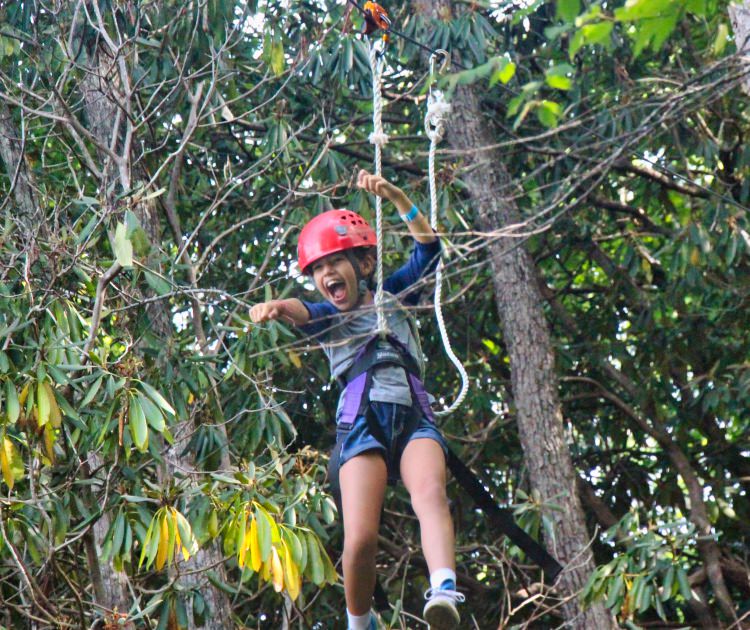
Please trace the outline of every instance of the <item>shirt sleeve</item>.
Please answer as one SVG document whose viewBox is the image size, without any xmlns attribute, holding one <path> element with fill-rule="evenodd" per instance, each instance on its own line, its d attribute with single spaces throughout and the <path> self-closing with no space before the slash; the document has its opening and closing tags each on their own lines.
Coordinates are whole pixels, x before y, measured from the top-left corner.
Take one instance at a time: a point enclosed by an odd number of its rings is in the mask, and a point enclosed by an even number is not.
<svg viewBox="0 0 750 630">
<path fill-rule="evenodd" d="M 306 307 L 310 315 L 310 319 L 308 323 L 298 328 L 307 335 L 317 337 L 329 329 L 333 323 L 332 318 L 339 312 L 333 305 L 326 301 L 320 302 L 309 302 L 302 299 L 302 304 Z"/>
<path fill-rule="evenodd" d="M 436 269 L 439 260 L 441 249 L 440 239 L 434 241 L 429 243 L 421 243 L 415 240 L 415 245 L 408 261 L 384 281 L 384 290 L 398 296 L 403 304 L 412 306 L 418 303 L 422 286 L 416 287 L 409 291 L 407 290 L 419 282 L 423 277 Z"/>
</svg>

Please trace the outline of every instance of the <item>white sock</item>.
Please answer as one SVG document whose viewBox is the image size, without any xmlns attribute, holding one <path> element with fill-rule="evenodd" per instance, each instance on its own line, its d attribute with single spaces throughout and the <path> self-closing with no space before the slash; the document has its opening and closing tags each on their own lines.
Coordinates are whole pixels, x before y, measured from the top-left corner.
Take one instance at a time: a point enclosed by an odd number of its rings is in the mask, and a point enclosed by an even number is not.
<svg viewBox="0 0 750 630">
<path fill-rule="evenodd" d="M 365 615 L 356 616 L 351 614 L 347 608 L 348 630 L 368 630 L 370 621 L 370 614 L 369 610 Z"/>
<path fill-rule="evenodd" d="M 430 575 L 430 584 L 433 589 L 439 589 L 445 580 L 451 580 L 455 586 L 456 582 L 456 575 L 455 571 L 449 568 L 441 568 L 434 571 Z"/>
</svg>

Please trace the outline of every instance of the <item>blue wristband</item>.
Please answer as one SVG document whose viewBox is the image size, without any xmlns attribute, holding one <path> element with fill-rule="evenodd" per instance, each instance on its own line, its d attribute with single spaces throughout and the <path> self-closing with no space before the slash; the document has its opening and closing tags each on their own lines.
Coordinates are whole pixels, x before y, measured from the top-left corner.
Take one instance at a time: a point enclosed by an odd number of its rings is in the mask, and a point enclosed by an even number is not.
<svg viewBox="0 0 750 630">
<path fill-rule="evenodd" d="M 416 217 L 419 212 L 416 205 L 412 205 L 412 206 L 408 213 L 403 215 L 399 215 L 402 220 L 408 223 L 412 222 Z"/>
</svg>

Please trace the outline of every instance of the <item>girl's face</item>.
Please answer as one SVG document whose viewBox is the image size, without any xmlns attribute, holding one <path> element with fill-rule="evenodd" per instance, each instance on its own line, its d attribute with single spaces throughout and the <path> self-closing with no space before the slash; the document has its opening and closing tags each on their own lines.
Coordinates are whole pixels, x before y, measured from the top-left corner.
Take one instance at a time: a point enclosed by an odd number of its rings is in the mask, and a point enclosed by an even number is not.
<svg viewBox="0 0 750 630">
<path fill-rule="evenodd" d="M 357 275 L 348 257 L 342 251 L 324 257 L 314 262 L 311 267 L 312 275 L 315 285 L 319 292 L 340 311 L 349 311 L 358 304 L 358 284 Z M 367 273 L 367 270 L 363 269 L 363 273 Z"/>
</svg>

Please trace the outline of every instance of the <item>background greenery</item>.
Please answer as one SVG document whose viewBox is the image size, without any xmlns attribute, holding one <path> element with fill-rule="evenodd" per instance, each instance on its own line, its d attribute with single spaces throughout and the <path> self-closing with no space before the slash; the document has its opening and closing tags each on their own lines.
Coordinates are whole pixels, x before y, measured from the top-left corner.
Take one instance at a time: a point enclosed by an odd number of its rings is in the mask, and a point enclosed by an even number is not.
<svg viewBox="0 0 750 630">
<path fill-rule="evenodd" d="M 342 627 L 343 596 L 333 567 L 341 539 L 323 479 L 337 393 L 318 348 L 282 324 L 251 326 L 247 307 L 272 296 L 315 297 L 294 266 L 297 229 L 316 211 L 345 205 L 372 218 L 372 199 L 353 189 L 352 174 L 371 162 L 371 79 L 359 13 L 344 3 L 195 1 L 22 2 L 0 4 L 0 131 L 5 169 L 0 237 L 0 488 L 0 623 L 8 627 L 153 627 Z M 748 334 L 750 160 L 747 101 L 725 2 L 710 0 L 540 1 L 454 3 L 454 18 L 429 22 L 408 5 L 388 6 L 397 29 L 429 46 L 450 49 L 459 65 L 439 80 L 448 97 L 459 84 L 475 88 L 514 182 L 496 193 L 514 198 L 523 216 L 514 233 L 533 256 L 555 343 L 565 423 L 598 567 L 581 598 L 605 603 L 627 627 L 738 627 L 750 608 L 748 522 L 750 369 Z M 529 485 L 516 427 L 504 334 L 498 324 L 485 245 L 497 235 L 478 232 L 464 183 L 464 154 L 446 149 L 439 156 L 440 226 L 449 245 L 444 309 L 455 348 L 471 373 L 472 391 L 462 410 L 442 423 L 447 436 L 502 502 L 515 504 L 520 524 L 554 548 L 553 502 L 542 502 Z M 481 517 L 453 483 L 449 488 L 458 525 L 459 574 L 473 628 L 560 626 L 559 593 L 538 590 L 538 572 Z M 385 173 L 427 209 L 425 99 L 430 76 L 423 51 L 395 36 L 385 55 Z M 403 490 L 395 489 L 384 514 L 380 570 L 395 611 L 385 617 L 396 627 L 414 627 L 426 584 L 416 523 Z M 427 298 L 419 315 L 431 391 L 449 403 L 458 389 L 457 376 L 443 353 Z M 714 591 L 699 551 L 702 518 L 718 541 L 729 598 Z M 394 213 L 388 218 L 386 267 L 398 265 L 410 248 Z M 220 561 L 209 562 L 197 550 L 213 548 Z"/>
</svg>

